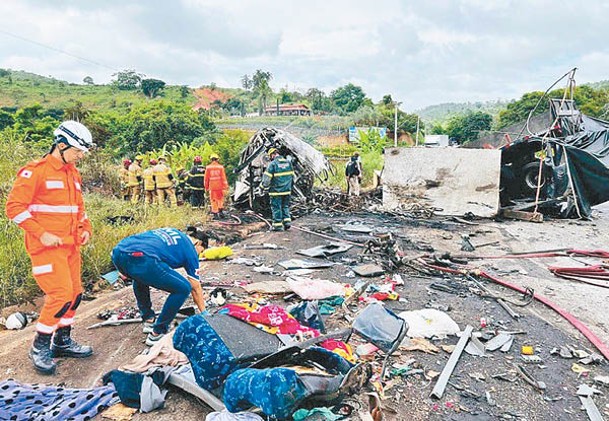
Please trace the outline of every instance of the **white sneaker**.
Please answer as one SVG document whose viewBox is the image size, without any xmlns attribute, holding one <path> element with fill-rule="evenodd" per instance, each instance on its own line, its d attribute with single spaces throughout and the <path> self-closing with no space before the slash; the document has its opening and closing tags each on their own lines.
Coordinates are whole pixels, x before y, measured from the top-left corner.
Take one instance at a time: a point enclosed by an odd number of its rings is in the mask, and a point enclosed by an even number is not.
<svg viewBox="0 0 609 421">
<path fill-rule="evenodd" d="M 143 324 L 143 330 L 142 328 L 143 333 L 149 333 L 153 332 L 153 327 L 155 323 L 156 320 L 154 319 L 151 321 L 144 321 Z"/>
<path fill-rule="evenodd" d="M 147 346 L 153 346 L 161 340 L 165 335 L 166 334 L 160 334 L 156 335 L 152 332 L 150 332 L 147 336 L 146 341 L 147 342 L 145 342 Z"/>
</svg>

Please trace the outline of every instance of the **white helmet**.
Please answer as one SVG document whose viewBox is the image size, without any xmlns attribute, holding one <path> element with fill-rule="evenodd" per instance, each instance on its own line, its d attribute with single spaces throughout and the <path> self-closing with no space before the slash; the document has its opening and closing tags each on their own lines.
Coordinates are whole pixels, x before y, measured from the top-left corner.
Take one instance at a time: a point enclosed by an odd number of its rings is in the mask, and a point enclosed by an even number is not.
<svg viewBox="0 0 609 421">
<path fill-rule="evenodd" d="M 71 146 L 83 151 L 86 152 L 94 145 L 91 133 L 83 124 L 72 120 L 68 120 L 61 123 L 57 129 L 53 133 L 55 137 L 55 143 L 59 143 L 63 138 Z"/>
</svg>

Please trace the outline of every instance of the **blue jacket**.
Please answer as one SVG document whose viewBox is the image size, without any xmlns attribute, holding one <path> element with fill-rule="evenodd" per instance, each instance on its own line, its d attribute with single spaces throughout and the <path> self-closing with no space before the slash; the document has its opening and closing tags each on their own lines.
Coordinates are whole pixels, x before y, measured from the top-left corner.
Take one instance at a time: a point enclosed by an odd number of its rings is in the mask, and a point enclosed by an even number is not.
<svg viewBox="0 0 609 421">
<path fill-rule="evenodd" d="M 147 256 L 152 257 L 164 262 L 172 268 L 178 268 L 183 267 L 190 276 L 198 278 L 199 261 L 196 250 L 189 237 L 177 229 L 173 228 L 161 228 L 156 230 L 147 231 L 127 237 L 122 240 L 115 246 L 114 250 L 129 253 L 140 252 Z"/>
<path fill-rule="evenodd" d="M 262 182 L 262 187 L 269 190 L 269 196 L 275 196 L 287 195 L 291 194 L 294 171 L 291 162 L 282 156 L 278 155 L 268 166 L 263 175 Z"/>
</svg>

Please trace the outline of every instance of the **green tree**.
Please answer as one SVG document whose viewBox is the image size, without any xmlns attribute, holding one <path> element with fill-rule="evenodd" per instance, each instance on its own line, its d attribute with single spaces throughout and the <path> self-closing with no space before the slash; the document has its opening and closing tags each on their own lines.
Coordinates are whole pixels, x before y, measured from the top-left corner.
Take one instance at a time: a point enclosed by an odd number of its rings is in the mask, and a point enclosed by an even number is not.
<svg viewBox="0 0 609 421">
<path fill-rule="evenodd" d="M 8 127 L 11 127 L 14 123 L 14 119 L 12 114 L 5 111 L 0 110 L 0 130 L 2 130 Z"/>
<path fill-rule="evenodd" d="M 251 78 L 250 78 L 248 74 L 246 74 L 241 77 L 241 83 L 243 88 L 247 91 L 249 91 L 253 86 L 253 82 Z"/>
<path fill-rule="evenodd" d="M 311 106 L 312 111 L 317 112 L 330 112 L 332 109 L 332 102 L 330 98 L 328 98 L 324 92 L 316 88 L 311 88 L 305 93 L 305 98 Z"/>
<path fill-rule="evenodd" d="M 477 140 L 481 130 L 490 130 L 492 123 L 492 117 L 490 114 L 482 112 L 471 112 L 464 115 L 452 117 L 447 126 L 447 131 L 450 138 L 456 140 L 459 144 Z"/>
<path fill-rule="evenodd" d="M 508 104 L 505 109 L 499 113 L 497 128 L 503 128 L 514 124 L 523 122 L 528 116 L 531 110 L 536 106 L 543 94 L 541 91 L 535 91 L 523 95 L 520 100 Z M 540 114 L 549 109 L 548 102 L 543 100 L 539 105 L 534 114 Z"/>
<path fill-rule="evenodd" d="M 150 78 L 146 79 L 141 79 L 141 87 L 142 91 L 145 95 L 151 99 L 155 97 L 162 91 L 166 84 L 164 81 L 157 79 Z"/>
<path fill-rule="evenodd" d="M 362 88 L 349 83 L 350 84 L 338 88 L 334 91 L 330 95 L 334 103 L 341 114 L 347 114 L 353 112 L 363 105 L 366 98 L 366 96 Z"/>
<path fill-rule="evenodd" d="M 259 115 L 262 115 L 267 106 L 268 99 L 272 93 L 269 83 L 273 76 L 270 72 L 257 69 L 252 78 L 252 84 L 253 92 L 257 95 L 258 101 Z"/>
<path fill-rule="evenodd" d="M 389 94 L 385 95 L 384 95 L 381 101 L 381 105 L 388 106 L 393 106 L 394 104 L 394 102 L 391 95 Z"/>
<path fill-rule="evenodd" d="M 135 71 L 136 70 L 129 69 L 121 71 L 111 75 L 116 78 L 112 83 L 121 90 L 136 90 L 139 88 L 144 75 Z"/>
<path fill-rule="evenodd" d="M 279 100 L 281 104 L 291 103 L 294 102 L 293 94 L 289 92 L 286 88 L 282 88 L 279 93 Z"/>
<path fill-rule="evenodd" d="M 92 77 L 88 76 L 87 75 L 84 79 L 83 77 L 83 82 L 88 85 L 94 85 L 94 82 Z"/>
<path fill-rule="evenodd" d="M 182 85 L 180 88 L 180 97 L 183 99 L 187 98 L 190 94 L 190 90 L 187 85 Z"/>
<path fill-rule="evenodd" d="M 11 72 L 9 70 L 0 68 L 0 78 L 6 77 L 11 75 Z"/>
</svg>

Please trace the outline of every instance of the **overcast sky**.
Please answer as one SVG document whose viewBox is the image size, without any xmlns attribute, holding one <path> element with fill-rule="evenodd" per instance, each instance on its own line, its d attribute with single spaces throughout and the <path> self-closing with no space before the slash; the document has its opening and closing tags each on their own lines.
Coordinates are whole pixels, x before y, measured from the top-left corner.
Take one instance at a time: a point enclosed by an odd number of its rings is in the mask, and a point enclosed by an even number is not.
<svg viewBox="0 0 609 421">
<path fill-rule="evenodd" d="M 327 92 L 349 83 L 359 85 L 376 102 L 386 93 L 403 102 L 402 109 L 411 111 L 430 104 L 517 98 L 530 90 L 543 90 L 571 68 L 579 67 L 576 77 L 578 84 L 609 79 L 609 0 L 533 0 L 309 0 L 305 1 L 253 0 L 143 0 L 139 1 L 91 0 L 1 0 L 0 5 L 0 67 L 27 71 L 80 83 L 85 76 L 91 76 L 96 83 L 108 83 L 115 71 L 129 68 L 169 83 L 196 87 L 213 82 L 222 87 L 239 87 L 241 76 L 262 69 L 273 73 L 271 85 L 276 91 L 283 87 L 303 92 L 314 86 Z"/>
</svg>

